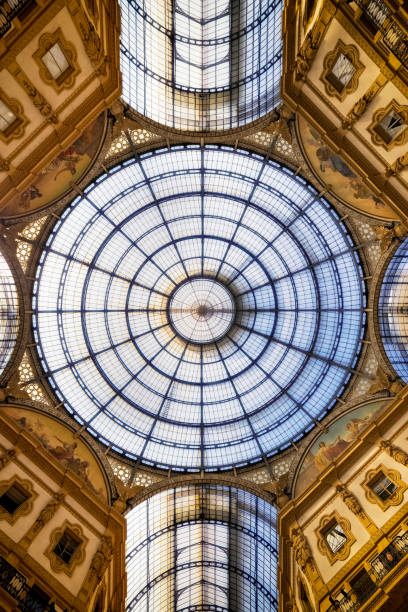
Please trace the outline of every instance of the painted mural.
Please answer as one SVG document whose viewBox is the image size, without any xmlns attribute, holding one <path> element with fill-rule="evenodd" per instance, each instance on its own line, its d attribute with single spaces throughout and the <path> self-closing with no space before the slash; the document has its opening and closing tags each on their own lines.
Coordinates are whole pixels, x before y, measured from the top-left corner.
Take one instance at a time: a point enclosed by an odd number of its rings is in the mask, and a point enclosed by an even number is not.
<svg viewBox="0 0 408 612">
<path fill-rule="evenodd" d="M 343 160 L 328 147 L 318 132 L 307 123 L 303 118 L 299 116 L 298 123 L 298 131 L 303 149 L 314 173 L 322 183 L 331 186 L 331 191 L 345 204 L 360 212 L 383 219 L 397 219 L 397 216 L 392 209 L 369 191 L 360 179 Z"/>
<path fill-rule="evenodd" d="M 25 191 L 11 198 L 8 204 L 0 213 L 0 217 L 13 217 L 29 213 L 42 208 L 59 198 L 68 191 L 72 184 L 78 182 L 85 173 L 98 153 L 105 129 L 105 115 L 101 114 L 95 122 L 86 128 L 79 138 L 69 147 L 58 155 L 48 166 L 44 168 L 34 181 Z"/>
<path fill-rule="evenodd" d="M 370 402 L 351 411 L 337 420 L 329 426 L 329 430 L 325 433 L 323 433 L 315 440 L 305 456 L 296 480 L 296 495 L 298 495 L 314 482 L 318 475 L 338 457 L 358 436 L 370 423 L 381 410 L 388 400 L 384 399 Z"/>
<path fill-rule="evenodd" d="M 2 410 L 9 416 L 34 435 L 49 452 L 61 462 L 63 466 L 70 469 L 85 482 L 92 491 L 107 502 L 107 493 L 105 481 L 100 467 L 94 455 L 82 440 L 74 437 L 73 432 L 56 420 L 41 413 L 32 411 L 28 409 L 18 408 L 11 406 L 3 406 Z"/>
</svg>

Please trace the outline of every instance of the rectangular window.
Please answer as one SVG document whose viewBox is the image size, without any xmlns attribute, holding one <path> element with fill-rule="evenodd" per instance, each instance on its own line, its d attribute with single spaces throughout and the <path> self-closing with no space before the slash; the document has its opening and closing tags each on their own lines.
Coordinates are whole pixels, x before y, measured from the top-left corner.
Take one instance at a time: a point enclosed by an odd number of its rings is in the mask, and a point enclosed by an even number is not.
<svg viewBox="0 0 408 612">
<path fill-rule="evenodd" d="M 340 525 L 336 522 L 329 527 L 323 534 L 330 549 L 332 553 L 339 551 L 347 541 L 347 537 Z"/>
<path fill-rule="evenodd" d="M 349 83 L 353 76 L 356 71 L 356 69 L 352 62 L 343 53 L 339 53 L 335 61 L 331 70 L 327 76 L 327 79 L 336 90 L 341 93 L 344 88 Z"/>
<path fill-rule="evenodd" d="M 22 487 L 14 483 L 0 498 L 0 504 L 9 514 L 13 514 L 30 496 Z"/>
<path fill-rule="evenodd" d="M 77 538 L 73 536 L 71 532 L 66 529 L 63 534 L 53 550 L 54 553 L 58 556 L 68 565 L 70 562 L 76 550 L 80 544 L 80 542 Z"/>
<path fill-rule="evenodd" d="M 381 138 L 388 144 L 392 142 L 400 133 L 406 126 L 406 124 L 402 116 L 392 108 L 383 118 L 378 124 L 375 129 Z"/>
<path fill-rule="evenodd" d="M 397 487 L 394 482 L 393 482 L 381 472 L 378 478 L 371 483 L 370 487 L 375 494 L 382 500 L 385 501 L 394 494 L 397 489 Z"/>
<path fill-rule="evenodd" d="M 17 117 L 9 107 L 0 99 L 0 130 L 4 132 L 17 120 Z"/>
<path fill-rule="evenodd" d="M 41 58 L 52 77 L 56 80 L 68 70 L 70 66 L 58 42 L 56 42 Z"/>
</svg>

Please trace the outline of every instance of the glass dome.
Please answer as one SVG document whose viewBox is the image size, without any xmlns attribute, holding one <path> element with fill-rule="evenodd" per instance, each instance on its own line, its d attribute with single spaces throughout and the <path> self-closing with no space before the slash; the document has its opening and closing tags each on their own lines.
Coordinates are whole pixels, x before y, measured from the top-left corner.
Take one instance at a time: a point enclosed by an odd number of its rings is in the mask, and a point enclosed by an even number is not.
<svg viewBox="0 0 408 612">
<path fill-rule="evenodd" d="M 281 75 L 282 44 L 281 37 L 282 0 L 242 0 L 238 5 L 224 0 L 177 0 L 173 3 L 162 0 L 120 0 L 122 30 L 120 48 L 123 94 L 124 100 L 135 110 L 149 119 L 171 128 L 189 131 L 209 131 L 226 130 L 252 123 L 274 109 L 280 100 L 279 84 Z"/>
<path fill-rule="evenodd" d="M 271 612 L 278 609 L 277 579 L 278 545 L 276 526 L 276 510 L 272 505 L 250 493 L 233 487 L 206 484 L 198 485 L 193 484 L 160 492 L 133 508 L 127 515 L 127 540 L 126 567 L 128 580 L 126 612 L 150 612 L 154 610 L 173 610 L 178 612 L 201 611 Z"/>
<path fill-rule="evenodd" d="M 7 262 L 0 252 L 0 375 L 2 374 L 14 349 L 18 331 L 19 321 L 18 296 L 13 276 Z"/>
<path fill-rule="evenodd" d="M 408 238 L 398 249 L 390 261 L 383 280 L 378 305 L 378 317 L 380 334 L 387 357 L 397 373 L 404 381 L 408 384 L 408 294 L 407 290 L 408 280 Z"/>
<path fill-rule="evenodd" d="M 189 146 L 157 151 L 127 162 L 98 179 L 70 205 L 50 235 L 38 267 L 33 299 L 35 339 L 48 380 L 65 406 L 88 430 L 112 448 L 144 463 L 183 470 L 222 469 L 258 461 L 287 447 L 311 429 L 334 403 L 354 369 L 363 332 L 364 314 L 363 274 L 350 236 L 332 208 L 304 181 L 276 163 L 248 153 L 225 148 Z"/>
</svg>

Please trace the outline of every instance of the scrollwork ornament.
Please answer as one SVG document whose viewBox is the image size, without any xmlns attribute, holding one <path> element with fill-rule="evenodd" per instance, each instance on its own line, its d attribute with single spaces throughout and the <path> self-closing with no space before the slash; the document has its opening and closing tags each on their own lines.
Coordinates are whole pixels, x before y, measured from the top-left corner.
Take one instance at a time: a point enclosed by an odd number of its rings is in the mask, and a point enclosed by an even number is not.
<svg viewBox="0 0 408 612">
<path fill-rule="evenodd" d="M 389 456 L 397 462 L 405 466 L 408 466 L 408 453 L 407 453 L 398 447 L 394 446 L 390 441 L 386 440 L 381 440 L 379 443 L 379 447 L 382 451 L 386 452 Z"/>
<path fill-rule="evenodd" d="M 336 490 L 340 495 L 341 498 L 347 507 L 354 515 L 358 516 L 363 514 L 363 510 L 357 499 L 355 497 L 344 485 L 340 484 L 336 486 Z"/>
<path fill-rule="evenodd" d="M 294 552 L 296 561 L 298 565 L 303 572 L 306 572 L 306 570 L 309 563 L 313 568 L 314 564 L 314 560 L 309 544 L 307 542 L 306 538 L 301 531 L 300 528 L 293 528 L 291 534 L 291 542 Z"/>
<path fill-rule="evenodd" d="M 0 458 L 0 469 L 2 469 L 12 461 L 16 456 L 16 451 L 13 449 L 8 449 Z"/>
</svg>

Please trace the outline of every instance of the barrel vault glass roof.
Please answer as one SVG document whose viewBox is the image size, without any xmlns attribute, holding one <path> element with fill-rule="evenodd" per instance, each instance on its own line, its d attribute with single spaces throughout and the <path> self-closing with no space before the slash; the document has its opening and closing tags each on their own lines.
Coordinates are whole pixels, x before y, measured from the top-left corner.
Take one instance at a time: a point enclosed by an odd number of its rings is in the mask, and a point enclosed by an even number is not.
<svg viewBox="0 0 408 612">
<path fill-rule="evenodd" d="M 9 266 L 3 255 L 0 252 L 0 374 L 2 374 L 15 346 L 19 323 L 19 313 L 17 289 Z"/>
<path fill-rule="evenodd" d="M 126 564 L 128 580 L 127 612 L 149 612 L 157 610 L 173 610 L 177 612 L 197 611 L 238 612 L 271 612 L 277 609 L 277 550 L 276 509 L 265 501 L 248 492 L 231 487 L 216 485 L 192 485 L 174 488 L 158 493 L 132 509 L 127 516 L 127 541 Z"/>
<path fill-rule="evenodd" d="M 380 333 L 385 351 L 397 374 L 408 384 L 408 240 L 404 241 L 393 256 L 386 271 L 380 293 L 378 305 L 378 317 Z"/>
<path fill-rule="evenodd" d="M 120 0 L 122 27 L 120 48 L 123 91 L 123 98 L 137 112 L 154 121 L 179 130 L 213 131 L 231 129 L 251 123 L 274 109 L 280 100 L 279 86 L 282 53 L 281 30 L 282 0 L 174 0 Z"/>
<path fill-rule="evenodd" d="M 67 208 L 50 235 L 37 269 L 33 300 L 35 337 L 44 369 L 55 392 L 75 418 L 104 443 L 145 464 L 182 470 L 221 469 L 259 461 L 285 448 L 308 432 L 331 408 L 355 367 L 364 327 L 364 277 L 351 238 L 335 211 L 311 186 L 284 167 L 248 152 L 213 146 L 188 146 L 156 151 L 122 164 L 96 180 Z"/>
</svg>

